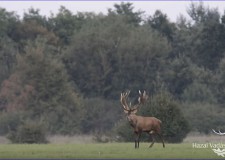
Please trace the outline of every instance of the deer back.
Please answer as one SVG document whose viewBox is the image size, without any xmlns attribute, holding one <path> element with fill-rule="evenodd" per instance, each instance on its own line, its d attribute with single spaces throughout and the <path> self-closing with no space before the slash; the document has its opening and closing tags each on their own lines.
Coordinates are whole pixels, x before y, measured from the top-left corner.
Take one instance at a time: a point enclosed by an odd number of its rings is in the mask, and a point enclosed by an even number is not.
<svg viewBox="0 0 225 160">
<path fill-rule="evenodd" d="M 161 125 L 161 121 L 158 119 L 154 117 L 148 117 L 138 116 L 134 114 L 132 114 L 127 117 L 130 124 L 134 129 L 137 133 L 139 131 L 148 132 L 152 131 L 159 132 L 160 132 Z"/>
</svg>

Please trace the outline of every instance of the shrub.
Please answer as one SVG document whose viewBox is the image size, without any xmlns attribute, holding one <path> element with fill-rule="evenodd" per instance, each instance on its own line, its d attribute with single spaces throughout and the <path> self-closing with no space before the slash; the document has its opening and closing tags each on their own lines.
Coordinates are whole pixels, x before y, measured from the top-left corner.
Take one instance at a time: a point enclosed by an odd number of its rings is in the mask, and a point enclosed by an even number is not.
<svg viewBox="0 0 225 160">
<path fill-rule="evenodd" d="M 5 135 L 10 131 L 15 131 L 17 127 L 21 124 L 22 118 L 24 115 L 24 113 L 22 112 L 1 112 L 0 115 L 0 135 Z"/>
<path fill-rule="evenodd" d="M 28 122 L 18 127 L 16 131 L 10 131 L 7 137 L 7 138 L 11 140 L 12 143 L 30 143 L 28 144 L 35 143 L 47 143 L 46 137 L 46 133 L 42 125 L 34 122 Z"/>
<path fill-rule="evenodd" d="M 131 127 L 126 119 L 123 119 L 119 120 L 116 124 L 113 129 L 114 136 L 114 140 L 117 141 L 123 141 L 130 142 L 134 141 L 134 132 L 132 127 Z"/>
<path fill-rule="evenodd" d="M 225 121 L 224 116 L 225 112 L 224 108 L 223 108 L 216 104 L 211 104 L 207 102 L 198 102 L 196 103 L 185 103 L 183 104 L 184 108 L 183 108 L 185 115 L 186 118 L 188 119 L 193 131 L 196 131 L 204 134 L 208 134 L 212 133 L 212 129 L 219 130 L 225 129 L 224 128 Z"/>
<path fill-rule="evenodd" d="M 164 91 L 161 91 L 163 92 L 157 94 L 151 98 L 145 106 L 143 106 L 142 111 L 142 115 L 149 116 L 153 116 L 161 120 L 162 122 L 162 133 L 166 141 L 169 142 L 175 143 L 180 142 L 185 138 L 187 134 L 190 130 L 189 124 L 188 122 L 181 111 L 180 104 L 174 100 L 170 94 Z"/>
<path fill-rule="evenodd" d="M 121 113 L 120 107 L 117 108 L 113 107 L 117 105 L 118 104 L 113 101 L 111 101 L 99 98 L 91 98 L 89 99 L 84 99 L 83 114 L 82 112 L 83 115 L 80 120 L 81 120 L 80 127 L 81 132 L 85 134 L 89 134 L 93 132 L 103 132 L 105 133 L 113 128 L 114 125 L 117 120 L 120 119 Z"/>
</svg>

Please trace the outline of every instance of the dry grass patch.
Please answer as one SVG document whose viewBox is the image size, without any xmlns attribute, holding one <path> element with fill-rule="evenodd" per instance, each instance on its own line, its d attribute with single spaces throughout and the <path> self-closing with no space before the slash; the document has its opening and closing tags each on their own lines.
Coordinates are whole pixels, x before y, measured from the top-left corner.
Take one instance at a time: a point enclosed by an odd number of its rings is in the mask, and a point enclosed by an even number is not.
<svg viewBox="0 0 225 160">
<path fill-rule="evenodd" d="M 4 136 L 0 136 L 0 144 L 9 144 L 11 142 Z"/>
<path fill-rule="evenodd" d="M 215 142 L 225 142 L 225 136 L 221 136 L 213 134 L 205 135 L 206 134 L 195 133 L 191 133 L 182 141 L 185 143 L 200 143 Z"/>
<path fill-rule="evenodd" d="M 54 144 L 77 144 L 94 143 L 93 136 L 89 135 L 76 135 L 72 136 L 58 135 L 51 135 L 53 136 L 48 136 L 47 139 L 49 142 L 49 143 Z"/>
</svg>

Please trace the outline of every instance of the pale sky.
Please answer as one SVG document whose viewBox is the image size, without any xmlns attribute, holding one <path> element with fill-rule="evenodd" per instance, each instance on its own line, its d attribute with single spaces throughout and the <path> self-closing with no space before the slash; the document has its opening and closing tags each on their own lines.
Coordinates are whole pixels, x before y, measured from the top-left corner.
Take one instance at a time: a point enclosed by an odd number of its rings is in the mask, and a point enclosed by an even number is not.
<svg viewBox="0 0 225 160">
<path fill-rule="evenodd" d="M 112 8 L 115 3 L 119 4 L 122 2 L 120 1 L 0 1 L 0 8 L 4 8 L 8 11 L 15 11 L 18 15 L 22 16 L 24 12 L 27 12 L 30 7 L 32 7 L 36 9 L 40 9 L 40 14 L 43 15 L 49 16 L 51 12 L 53 13 L 57 13 L 61 5 L 66 7 L 68 9 L 74 13 L 87 11 L 88 12 L 103 13 L 107 13 L 107 8 Z M 134 9 L 135 11 L 140 10 L 145 11 L 146 16 L 147 15 L 153 15 L 154 11 L 158 9 L 167 14 L 168 18 L 172 21 L 175 22 L 180 13 L 188 17 L 186 11 L 187 7 L 194 1 L 170 1 L 166 0 L 168 1 L 128 1 L 134 4 Z M 203 3 L 211 8 L 218 8 L 221 14 L 223 14 L 225 9 L 225 1 L 203 1 Z M 195 0 L 194 2 L 199 2 Z M 125 2 L 129 2 L 127 1 L 122 1 Z"/>
</svg>

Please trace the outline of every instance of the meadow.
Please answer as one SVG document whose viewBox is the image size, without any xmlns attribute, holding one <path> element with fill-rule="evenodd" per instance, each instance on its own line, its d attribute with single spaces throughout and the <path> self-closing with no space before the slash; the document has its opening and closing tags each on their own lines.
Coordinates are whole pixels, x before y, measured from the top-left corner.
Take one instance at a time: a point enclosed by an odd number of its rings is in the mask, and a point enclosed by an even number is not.
<svg viewBox="0 0 225 160">
<path fill-rule="evenodd" d="M 208 158 L 215 159 L 220 157 L 215 154 L 210 148 L 204 149 L 200 149 L 192 148 L 192 143 L 174 144 L 166 144 L 166 148 L 162 148 L 162 144 L 155 144 L 152 148 L 148 148 L 149 143 L 141 143 L 139 149 L 134 149 L 134 143 L 88 143 L 86 144 L 0 144 L 0 158 L 136 158 L 140 159 L 145 158 L 176 158 L 180 159 L 185 158 Z"/>
<path fill-rule="evenodd" d="M 161 143 L 154 144 L 153 148 L 148 148 L 150 143 L 140 142 L 140 149 L 134 149 L 134 143 L 97 143 L 94 141 L 92 136 L 79 135 L 73 136 L 61 136 L 57 135 L 48 137 L 49 144 L 12 144 L 4 137 L 0 137 L 0 159 L 5 158 L 67 158 L 71 158 L 75 159 L 82 158 L 101 158 L 105 159 L 113 158 L 117 159 L 122 158 L 144 159 L 145 158 L 149 159 L 154 158 L 172 158 L 183 159 L 187 158 L 194 159 L 204 158 L 211 159 L 216 159 L 223 158 L 218 156 L 213 152 L 211 148 L 201 149 L 193 148 L 192 145 L 193 142 L 199 143 L 218 142 L 225 142 L 225 136 L 205 135 L 192 135 L 184 139 L 183 143 L 177 144 L 170 144 L 166 143 L 166 148 L 163 148 Z"/>
</svg>

